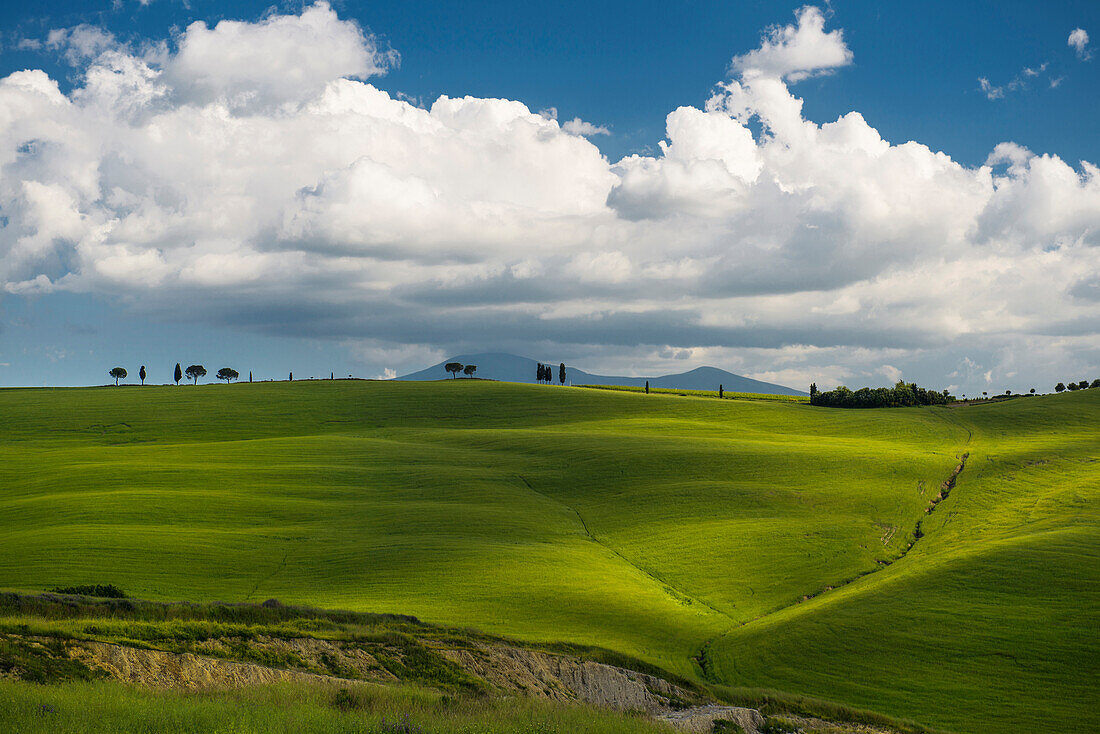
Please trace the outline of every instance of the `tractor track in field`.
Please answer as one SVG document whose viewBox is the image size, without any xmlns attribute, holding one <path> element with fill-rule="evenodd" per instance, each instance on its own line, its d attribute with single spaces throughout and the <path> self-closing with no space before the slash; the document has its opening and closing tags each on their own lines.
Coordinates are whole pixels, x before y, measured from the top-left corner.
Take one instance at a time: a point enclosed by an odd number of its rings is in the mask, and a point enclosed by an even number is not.
<svg viewBox="0 0 1100 734">
<path fill-rule="evenodd" d="M 248 594 L 245 598 L 245 601 L 250 600 L 260 587 L 278 575 L 285 567 L 289 555 L 289 551 L 285 552 L 283 557 L 276 569 L 266 576 L 258 579 Z"/>
<path fill-rule="evenodd" d="M 903 559 L 923 536 L 922 522 L 935 511 L 941 502 L 947 498 L 956 485 L 957 479 L 964 469 L 969 458 L 969 451 L 956 456 L 958 463 L 949 476 L 941 484 L 939 493 L 932 498 L 925 509 L 924 516 L 918 519 L 912 539 L 897 558 L 878 562 L 877 566 L 862 572 L 833 586 L 827 586 L 813 593 L 804 596 L 792 604 L 788 604 L 756 617 L 734 625 L 704 642 L 696 659 L 705 679 L 714 682 L 720 682 L 714 675 L 709 657 L 709 650 L 714 643 L 727 635 L 735 629 L 752 623 L 822 595 L 829 591 L 836 591 L 852 583 L 884 569 Z M 971 442 L 972 432 L 968 428 L 967 446 Z M 960 424 L 955 424 L 962 428 L 966 427 Z"/>
<path fill-rule="evenodd" d="M 660 585 L 667 595 L 680 602 L 677 596 L 687 599 L 691 603 L 696 603 L 725 618 L 733 621 L 729 615 L 705 601 L 686 592 L 674 586 L 654 573 L 638 565 L 617 550 L 593 535 L 582 515 L 576 508 L 556 498 L 539 491 L 522 475 L 516 475 L 523 483 L 528 490 L 572 512 L 579 522 L 587 537 L 654 582 Z"/>
</svg>

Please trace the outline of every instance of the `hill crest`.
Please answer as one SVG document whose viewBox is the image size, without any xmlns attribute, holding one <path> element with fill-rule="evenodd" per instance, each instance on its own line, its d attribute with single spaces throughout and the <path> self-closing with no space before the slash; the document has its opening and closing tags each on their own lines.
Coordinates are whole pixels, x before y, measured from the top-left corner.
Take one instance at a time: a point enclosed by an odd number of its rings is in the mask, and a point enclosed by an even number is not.
<svg viewBox="0 0 1100 734">
<path fill-rule="evenodd" d="M 647 380 L 653 388 L 696 390 L 717 390 L 720 384 L 728 392 L 739 392 L 803 396 L 808 393 L 785 386 L 744 377 L 712 366 L 700 366 L 686 372 L 649 377 L 614 376 L 594 374 L 567 364 L 567 384 L 595 384 L 619 386 L 644 386 Z M 419 381 L 444 379 L 449 376 L 443 366 L 450 362 L 478 365 L 476 377 L 510 382 L 535 383 L 537 360 L 512 354 L 491 352 L 475 354 L 456 355 L 422 370 L 396 377 L 399 381 Z M 546 362 L 556 368 L 558 363 Z"/>
</svg>

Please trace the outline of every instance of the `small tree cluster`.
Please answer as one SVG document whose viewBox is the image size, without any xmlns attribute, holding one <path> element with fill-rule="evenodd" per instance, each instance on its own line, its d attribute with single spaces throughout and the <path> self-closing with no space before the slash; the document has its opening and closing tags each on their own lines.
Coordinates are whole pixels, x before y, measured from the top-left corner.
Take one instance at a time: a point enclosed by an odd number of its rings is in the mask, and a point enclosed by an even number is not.
<svg viewBox="0 0 1100 734">
<path fill-rule="evenodd" d="M 462 373 L 471 378 L 477 369 L 477 365 L 464 365 L 458 362 L 451 362 L 444 365 L 445 370 L 450 373 L 456 378 L 458 373 Z"/>
<path fill-rule="evenodd" d="M 114 367 L 109 372 L 110 376 L 115 379 L 115 385 L 118 386 L 119 380 L 127 377 L 128 373 L 126 369 L 122 367 Z M 142 385 L 143 385 L 147 375 L 145 366 L 141 365 L 138 375 Z"/>
<path fill-rule="evenodd" d="M 1095 388 L 1100 388 L 1100 379 L 1095 379 L 1090 384 L 1088 380 L 1082 380 L 1078 382 L 1073 382 L 1065 383 L 1059 382 L 1055 387 L 1055 391 L 1060 393 L 1066 390 L 1074 391 L 1079 390 Z"/>
<path fill-rule="evenodd" d="M 537 367 L 537 381 L 541 383 L 553 383 L 554 379 L 554 370 L 552 366 L 539 363 Z M 564 363 L 560 363 L 558 373 L 558 379 L 563 386 L 566 381 L 566 367 Z"/>
<path fill-rule="evenodd" d="M 818 406 L 846 408 L 866 408 L 905 407 L 927 405 L 942 405 L 954 401 L 955 397 L 949 394 L 947 390 L 938 392 L 919 387 L 914 383 L 899 382 L 892 388 L 870 388 L 866 387 L 853 391 L 842 385 L 833 390 L 824 392 L 818 390 L 815 383 L 811 385 L 811 404 Z"/>
</svg>

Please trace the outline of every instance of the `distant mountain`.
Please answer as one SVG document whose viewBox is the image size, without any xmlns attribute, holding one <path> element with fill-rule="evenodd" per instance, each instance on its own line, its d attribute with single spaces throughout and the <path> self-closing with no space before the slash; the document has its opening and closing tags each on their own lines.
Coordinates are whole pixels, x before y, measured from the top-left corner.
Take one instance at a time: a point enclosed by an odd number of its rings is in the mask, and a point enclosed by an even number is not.
<svg viewBox="0 0 1100 734">
<path fill-rule="evenodd" d="M 805 396 L 807 393 L 784 386 L 755 380 L 712 367 L 700 367 L 684 373 L 652 377 L 630 377 L 595 375 L 567 364 L 567 382 L 571 384 L 586 384 L 644 386 L 648 379 L 652 388 L 688 389 L 693 390 L 717 390 L 720 383 L 726 391 Z M 535 383 L 537 360 L 504 353 L 484 353 L 482 354 L 458 355 L 423 370 L 394 378 L 405 381 L 417 381 L 447 379 L 451 377 L 443 367 L 448 362 L 477 365 L 476 377 L 510 382 Z M 553 373 L 557 376 L 557 362 Z"/>
</svg>

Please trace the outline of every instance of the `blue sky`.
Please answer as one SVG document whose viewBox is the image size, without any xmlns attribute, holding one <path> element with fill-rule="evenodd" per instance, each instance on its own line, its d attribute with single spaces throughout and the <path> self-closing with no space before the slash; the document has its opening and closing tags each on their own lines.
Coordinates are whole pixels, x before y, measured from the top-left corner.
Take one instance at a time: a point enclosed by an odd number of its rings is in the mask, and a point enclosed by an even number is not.
<svg viewBox="0 0 1100 734">
<path fill-rule="evenodd" d="M 854 277 L 818 280 L 822 266 L 793 285 L 751 285 L 771 278 L 732 271 L 724 282 L 664 279 L 662 302 L 627 291 L 625 273 L 667 272 L 671 262 L 733 260 L 799 246 L 800 236 L 783 242 L 736 241 L 745 212 L 679 195 L 662 202 L 638 198 L 645 212 L 661 210 L 665 219 L 692 217 L 692 225 L 669 224 L 673 245 L 605 246 L 553 230 L 539 246 L 549 259 L 535 265 L 499 253 L 501 233 L 464 234 L 461 243 L 386 229 L 391 254 L 362 250 L 359 263 L 407 261 L 432 269 L 411 280 L 337 281 L 327 260 L 316 282 L 251 281 L 218 306 L 207 288 L 166 292 L 163 283 L 90 279 L 90 261 L 71 266 L 61 244 L 36 263 L 21 261 L 0 275 L 11 286 L 0 298 L 0 385 L 100 383 L 111 366 L 203 361 L 281 378 L 286 372 L 369 376 L 408 371 L 449 352 L 509 349 L 538 358 L 572 360 L 592 371 L 659 373 L 708 363 L 771 380 L 884 384 L 896 376 L 962 389 L 1040 386 L 1098 365 L 1096 335 L 1088 331 L 1095 278 L 1094 205 L 1087 180 L 1066 196 L 1079 202 L 1062 226 L 1040 231 L 1005 214 L 1012 206 L 990 204 L 974 212 L 972 229 L 997 233 L 963 243 L 948 254 L 877 225 L 849 232 L 851 200 L 805 224 L 812 229 L 836 225 L 836 241 L 880 237 L 867 252 L 832 253 L 883 266 Z M 801 3 L 743 2 L 514 4 L 510 3 L 335 2 L 338 23 L 356 22 L 385 74 L 336 72 L 429 108 L 439 95 L 517 100 L 536 114 L 554 108 L 561 124 L 576 117 L 610 132 L 587 136 L 610 165 L 631 154 L 660 160 L 668 113 L 683 105 L 703 109 L 718 83 L 738 78 L 730 60 L 760 47 L 766 29 L 794 24 Z M 884 140 L 896 145 L 912 140 L 974 172 L 1002 142 L 1057 157 L 1079 176 L 1089 176 L 1079 161 L 1100 162 L 1100 58 L 1092 58 L 1095 40 L 1077 50 L 1066 39 L 1078 27 L 1100 40 L 1100 4 L 1011 2 L 900 4 L 837 1 L 819 8 L 827 31 L 851 53 L 851 64 L 811 69 L 808 79 L 783 78 L 807 122 L 827 124 L 854 110 Z M 86 55 L 72 62 L 75 34 L 47 44 L 51 31 L 88 25 L 101 29 L 130 54 L 183 85 L 164 57 L 150 60 L 148 45 L 165 39 L 171 57 L 190 23 L 238 20 L 258 25 L 273 15 L 296 18 L 310 5 L 154 0 L 145 5 L 127 0 L 89 10 L 89 3 L 7 4 L 0 10 L 0 76 L 41 68 L 69 97 L 86 84 L 85 75 L 102 57 Z M 973 269 L 990 299 L 972 308 L 996 312 L 996 279 L 1014 276 L 1002 263 L 1054 251 L 1070 259 L 1058 265 L 1081 277 L 1065 284 L 1067 302 L 1083 309 L 1071 315 L 1051 300 L 1048 313 L 1009 313 L 1002 328 L 961 327 L 953 340 L 917 331 L 922 309 L 878 295 L 906 267 L 895 253 L 927 246 L 930 261 L 973 248 Z M 488 303 L 537 308 L 499 275 L 531 270 L 563 277 L 542 287 L 573 293 L 570 299 L 540 298 L 536 320 L 550 313 L 620 325 L 585 329 L 575 340 L 557 326 L 540 334 L 482 308 Z M 425 326 L 425 319 L 373 295 L 414 294 L 407 303 L 429 304 L 434 290 L 469 315 L 449 330 Z M 831 314 L 833 334 L 816 341 L 787 310 Z M 270 224 L 223 234 L 267 253 Z M 581 216 L 540 190 L 522 205 L 564 217 Z M 359 221 L 333 238 L 378 245 L 378 233 Z M 684 307 L 699 330 L 675 343 L 684 330 L 665 316 Z M 1020 354 L 1046 339 L 1057 356 L 1032 364 Z M 482 269 L 458 274 L 454 249 L 462 245 Z M 652 333 L 627 316 L 647 309 L 661 314 Z M 760 142 L 768 128 L 758 110 L 742 121 Z M 310 316 L 319 302 L 348 311 L 338 321 Z M 710 309 L 738 312 L 738 320 L 713 329 Z M 406 330 L 376 327 L 398 310 L 409 318 Z M 930 306 L 927 321 L 952 325 L 963 319 Z M 622 206 L 613 213 L 625 223 L 652 215 Z M 156 234 L 159 252 L 193 245 L 198 237 L 165 244 Z M 785 215 L 759 209 L 766 197 L 749 206 L 759 220 Z M 280 89 L 306 105 L 315 90 Z M 316 182 L 326 181 L 348 159 L 317 173 Z M 51 279 L 49 289 L 28 286 L 40 272 Z M 815 250 L 794 250 L 789 257 L 812 262 Z M 585 269 L 607 271 L 599 278 L 567 276 Z M 419 170 L 409 179 L 445 189 Z M 103 203 L 94 196 L 81 203 L 102 215 Z M 4 177 L 34 177 L 23 168 L 8 168 Z M 471 277 L 486 285 L 469 301 Z M 29 215 L 21 223 L 24 237 L 36 226 Z M 990 242 L 998 243 L 998 264 L 989 261 Z M 389 49 L 401 55 L 397 65 L 382 59 Z M 662 246 L 677 256 L 657 263 Z M 593 218 L 587 232 L 610 226 Z M 592 164 L 581 149 L 576 168 Z M 759 298 L 786 297 L 787 307 Z M 15 135 L 0 144 L 26 145 Z M 1058 312 L 1067 323 L 1049 328 Z M 696 305 L 684 301 L 714 291 Z"/>
<path fill-rule="evenodd" d="M 341 16 L 355 18 L 401 54 L 401 64 L 375 83 L 386 90 L 402 92 L 429 102 L 441 95 L 516 98 L 534 109 L 556 107 L 561 114 L 609 126 L 613 134 L 593 141 L 612 158 L 651 148 L 664 136 L 664 117 L 677 106 L 701 104 L 734 55 L 757 45 L 762 28 L 788 22 L 801 2 L 686 2 L 671 10 L 666 3 L 628 2 L 515 3 L 503 1 L 470 3 L 382 1 L 333 3 Z M 1038 3 L 1021 0 L 923 3 L 918 12 L 898 3 L 834 1 L 829 5 L 857 59 L 854 66 L 801 87 L 808 118 L 824 122 L 858 109 L 891 141 L 916 140 L 968 164 L 980 164 L 998 142 L 1009 140 L 1071 160 L 1100 160 L 1098 64 L 1081 65 L 1065 41 L 1072 28 L 1100 28 L 1100 4 L 1090 1 Z M 55 53 L 11 48 L 20 37 L 43 37 L 53 28 L 97 23 L 122 37 L 161 39 L 197 20 L 258 19 L 274 5 L 269 2 L 219 2 L 152 0 L 146 5 L 130 0 L 120 3 L 54 2 L 45 7 L 10 2 L 0 9 L 0 26 L 8 31 L 0 59 L 0 73 L 42 67 L 65 85 L 73 76 Z M 1043 78 L 991 104 L 978 87 L 981 76 L 1001 86 L 1042 63 L 1051 64 Z M 302 3 L 275 3 L 282 11 L 301 7 Z M 1049 88 L 1050 79 L 1064 78 L 1058 88 Z"/>
</svg>

